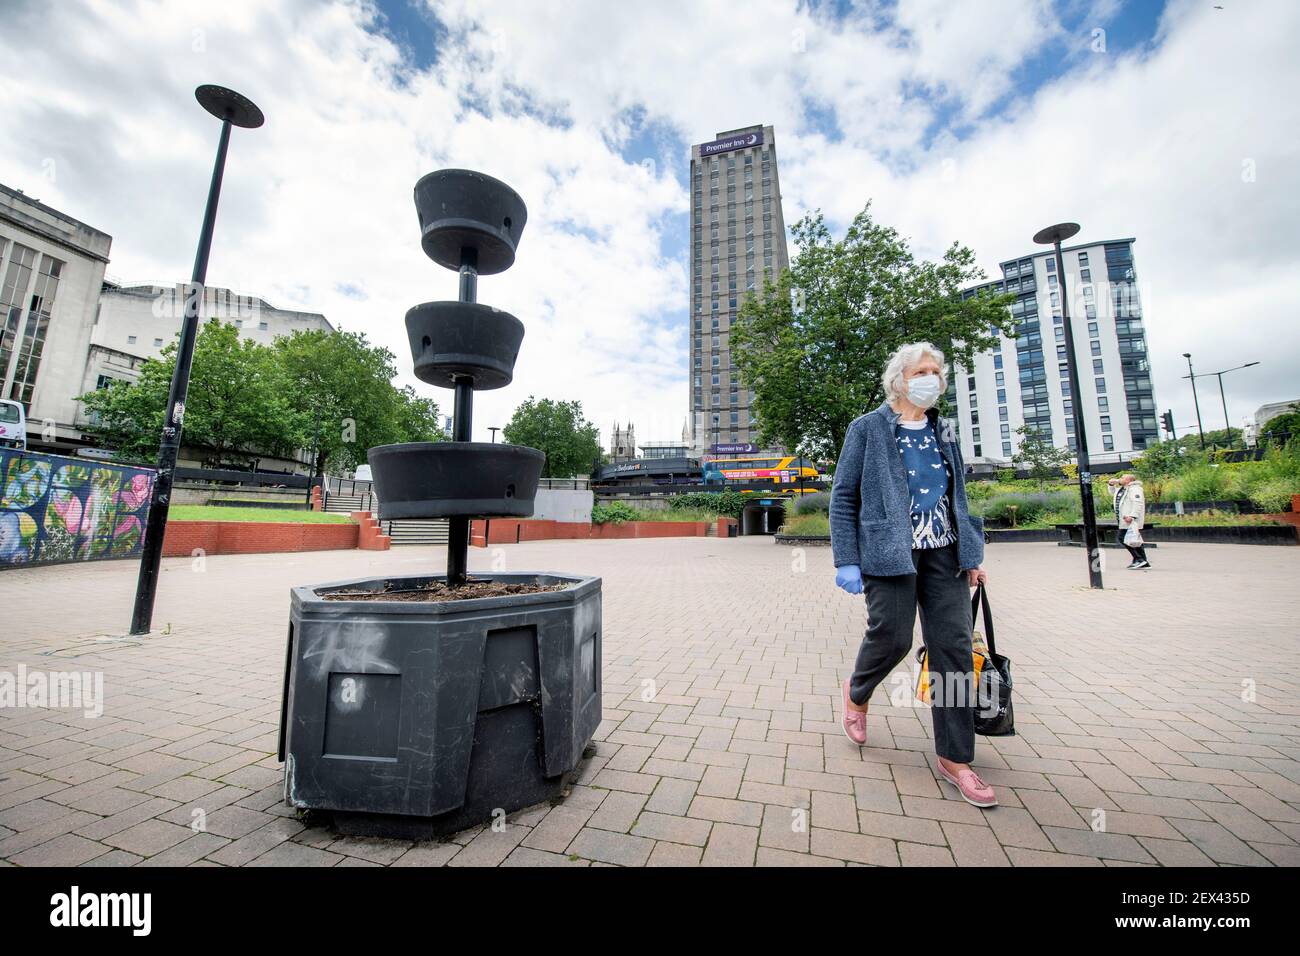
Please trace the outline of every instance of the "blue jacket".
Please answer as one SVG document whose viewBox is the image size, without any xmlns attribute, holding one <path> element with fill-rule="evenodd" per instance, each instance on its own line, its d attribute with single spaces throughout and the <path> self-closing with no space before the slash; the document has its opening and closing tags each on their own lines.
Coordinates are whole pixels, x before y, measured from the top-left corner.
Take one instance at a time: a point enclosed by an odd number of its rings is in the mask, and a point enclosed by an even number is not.
<svg viewBox="0 0 1300 956">
<path fill-rule="evenodd" d="M 834 566 L 858 565 L 864 575 L 878 576 L 915 574 L 912 556 L 911 500 L 906 474 L 896 442 L 895 427 L 901 415 L 885 403 L 873 411 L 856 418 L 850 425 L 834 472 L 830 508 L 830 523 Z M 961 570 L 976 568 L 982 563 L 984 546 L 983 519 L 969 514 L 964 483 L 964 465 L 954 433 L 948 423 L 940 421 L 936 410 L 930 408 L 926 413 L 939 438 L 942 455 L 951 469 L 950 503 L 957 536 L 958 559 Z"/>
</svg>

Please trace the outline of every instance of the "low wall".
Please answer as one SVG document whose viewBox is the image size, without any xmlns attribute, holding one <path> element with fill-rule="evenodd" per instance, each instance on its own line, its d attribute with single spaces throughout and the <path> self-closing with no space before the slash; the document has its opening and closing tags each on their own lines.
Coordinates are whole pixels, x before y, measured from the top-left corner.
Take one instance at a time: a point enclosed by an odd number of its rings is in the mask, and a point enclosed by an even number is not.
<svg viewBox="0 0 1300 956">
<path fill-rule="evenodd" d="M 550 520 L 563 523 L 584 523 L 590 520 L 594 499 L 593 492 L 587 489 L 560 489 L 539 487 L 535 493 L 534 504 L 534 518 L 542 520 Z"/>
<path fill-rule="evenodd" d="M 191 556 L 197 549 L 209 555 L 295 552 L 350 549 L 358 548 L 359 526 L 354 523 L 313 524 L 293 522 L 168 521 L 164 538 L 164 556 Z"/>
<path fill-rule="evenodd" d="M 631 521 L 620 524 L 592 524 L 588 522 L 568 522 L 545 519 L 494 518 L 487 521 L 475 518 L 471 523 L 471 546 L 485 547 L 491 544 L 504 544 L 528 541 L 562 539 L 618 539 L 664 537 L 707 537 L 708 521 L 659 522 L 655 521 Z"/>
<path fill-rule="evenodd" d="M 174 486 L 171 498 L 172 505 L 207 505 L 215 498 L 227 500 L 240 499 L 259 502 L 266 505 L 281 504 L 287 507 L 306 505 L 306 488 L 286 489 L 248 487 L 234 487 L 227 485 L 187 481 L 178 483 Z"/>
</svg>

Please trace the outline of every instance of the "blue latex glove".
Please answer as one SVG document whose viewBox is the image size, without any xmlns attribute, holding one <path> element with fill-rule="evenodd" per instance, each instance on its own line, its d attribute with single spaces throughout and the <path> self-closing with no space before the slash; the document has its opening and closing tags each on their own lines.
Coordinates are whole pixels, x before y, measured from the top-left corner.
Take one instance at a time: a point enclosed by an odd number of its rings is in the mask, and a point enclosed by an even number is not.
<svg viewBox="0 0 1300 956">
<path fill-rule="evenodd" d="M 856 565 L 845 565 L 837 568 L 835 581 L 836 585 L 851 594 L 860 594 L 864 590 L 860 568 Z"/>
</svg>

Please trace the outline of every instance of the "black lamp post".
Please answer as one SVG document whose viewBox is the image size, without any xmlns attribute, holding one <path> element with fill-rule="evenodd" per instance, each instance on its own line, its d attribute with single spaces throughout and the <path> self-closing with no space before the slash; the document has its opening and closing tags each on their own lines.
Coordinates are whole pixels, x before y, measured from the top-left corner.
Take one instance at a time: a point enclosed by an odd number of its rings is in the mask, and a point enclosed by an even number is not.
<svg viewBox="0 0 1300 956">
<path fill-rule="evenodd" d="M 1227 442 L 1230 449 L 1233 442 L 1232 429 L 1226 403 L 1226 396 L 1223 384 L 1223 375 L 1232 371 L 1248 368 L 1260 364 L 1257 360 L 1245 364 L 1213 373 L 1201 373 L 1200 377 L 1206 377 L 1213 376 L 1218 378 L 1222 406 L 1225 419 L 1225 426 L 1227 433 Z M 1195 375 L 1182 376 L 1192 380 L 1195 389 Z M 1190 370 L 1190 357 L 1189 359 L 1189 372 Z"/>
<path fill-rule="evenodd" d="M 1077 223 L 1060 223 L 1041 230 L 1032 237 L 1035 243 L 1053 245 L 1061 300 L 1063 333 L 1065 339 L 1069 381 L 1076 438 L 1079 489 L 1089 572 L 1090 586 L 1099 589 L 1103 587 L 1095 510 L 1087 442 L 1086 428 L 1068 300 L 1067 284 L 1061 246 L 1062 241 L 1071 238 L 1081 230 Z"/>
<path fill-rule="evenodd" d="M 147 634 L 150 630 L 159 569 L 177 458 L 181 441 L 184 411 L 190 377 L 200 306 L 204 298 L 204 285 L 230 134 L 231 127 L 258 128 L 264 123 L 264 115 L 258 107 L 239 93 L 219 86 L 206 85 L 196 88 L 195 95 L 201 106 L 223 122 L 190 284 L 187 291 L 175 363 L 161 436 L 158 471 L 153 487 L 130 630 L 131 635 Z"/>
<path fill-rule="evenodd" d="M 1197 420 L 1197 424 L 1201 449 L 1205 450 L 1206 445 L 1199 406 L 1199 402 L 1195 382 L 1196 375 L 1193 370 L 1190 353 L 1185 352 L 1183 355 L 1187 359 L 1189 370 L 1189 375 L 1183 377 L 1191 380 L 1192 387 Z"/>
</svg>

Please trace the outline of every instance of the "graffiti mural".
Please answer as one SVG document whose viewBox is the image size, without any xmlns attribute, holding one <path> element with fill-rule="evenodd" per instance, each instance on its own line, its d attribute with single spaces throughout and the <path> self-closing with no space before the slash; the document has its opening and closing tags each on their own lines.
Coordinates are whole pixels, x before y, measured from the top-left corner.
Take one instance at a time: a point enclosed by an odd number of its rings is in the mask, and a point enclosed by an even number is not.
<svg viewBox="0 0 1300 956">
<path fill-rule="evenodd" d="M 0 568 L 136 556 L 140 554 L 155 472 L 149 469 L 10 449 L 0 449 Z"/>
</svg>

